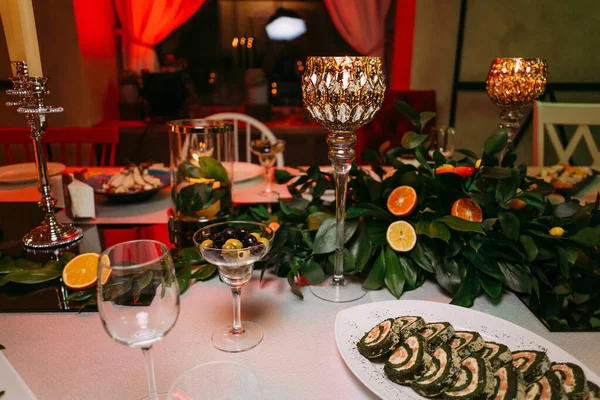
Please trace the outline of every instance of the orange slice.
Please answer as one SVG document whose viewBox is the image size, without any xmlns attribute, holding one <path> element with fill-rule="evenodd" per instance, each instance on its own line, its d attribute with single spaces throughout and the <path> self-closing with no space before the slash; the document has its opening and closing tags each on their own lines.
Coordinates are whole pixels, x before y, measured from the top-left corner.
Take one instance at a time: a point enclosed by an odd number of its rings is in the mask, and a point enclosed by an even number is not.
<svg viewBox="0 0 600 400">
<path fill-rule="evenodd" d="M 407 252 L 413 249 L 416 244 L 417 238 L 416 232 L 412 225 L 405 221 L 394 221 L 388 228 L 386 234 L 386 239 L 389 246 L 394 250 L 400 252 Z"/>
<path fill-rule="evenodd" d="M 95 253 L 86 253 L 77 256 L 66 264 L 62 272 L 63 283 L 70 289 L 79 290 L 91 288 L 96 284 L 98 275 L 99 255 Z M 102 283 L 106 283 L 110 275 L 110 269 L 105 269 L 103 272 Z M 110 263 L 108 258 L 105 254 L 103 257 L 103 264 L 108 265 Z"/>
<path fill-rule="evenodd" d="M 272 229 L 276 232 L 279 229 L 280 225 L 278 222 L 273 222 L 269 223 L 268 227 Z"/>
<path fill-rule="evenodd" d="M 455 201 L 452 206 L 451 211 L 451 215 L 468 221 L 475 222 L 482 222 L 483 219 L 482 210 L 480 206 L 470 198 L 463 198 Z"/>
<path fill-rule="evenodd" d="M 408 186 L 400 186 L 393 190 L 389 196 L 387 200 L 387 208 L 393 215 L 398 216 L 407 216 L 413 212 L 417 204 L 417 193 L 412 187 Z"/>
</svg>

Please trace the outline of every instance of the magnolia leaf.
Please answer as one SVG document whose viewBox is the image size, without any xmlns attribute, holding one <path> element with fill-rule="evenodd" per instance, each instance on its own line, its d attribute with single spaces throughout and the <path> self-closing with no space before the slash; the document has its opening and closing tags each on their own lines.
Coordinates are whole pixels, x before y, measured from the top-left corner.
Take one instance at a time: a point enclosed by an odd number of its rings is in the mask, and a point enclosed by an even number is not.
<svg viewBox="0 0 600 400">
<path fill-rule="evenodd" d="M 289 271 L 287 275 L 287 279 L 288 283 L 291 288 L 291 289 L 294 294 L 302 299 L 304 298 L 302 293 L 295 281 L 295 277 L 293 272 Z"/>
<path fill-rule="evenodd" d="M 416 224 L 416 230 L 418 234 L 422 234 L 434 239 L 436 238 L 448 242 L 451 237 L 450 231 L 447 226 L 439 222 L 422 220 Z"/>
<path fill-rule="evenodd" d="M 496 218 L 488 218 L 483 220 L 482 225 L 486 232 L 492 230 L 494 225 L 498 219 Z"/>
<path fill-rule="evenodd" d="M 427 140 L 428 136 L 424 134 L 419 134 L 413 131 L 409 131 L 404 134 L 401 141 L 402 146 L 407 149 L 413 149 L 417 147 L 426 140 Z"/>
<path fill-rule="evenodd" d="M 597 245 L 600 241 L 600 229 L 596 228 L 589 227 L 579 230 L 575 235 L 570 237 L 569 239 L 584 247 L 592 247 Z"/>
<path fill-rule="evenodd" d="M 439 285 L 449 293 L 454 295 L 458 289 L 461 283 L 461 277 L 460 266 L 456 259 L 452 258 L 453 259 L 444 259 L 433 264 L 435 278 Z"/>
<path fill-rule="evenodd" d="M 189 282 L 191 275 L 191 265 L 187 265 L 177 271 L 177 281 L 179 288 L 179 293 L 182 294 L 187 290 L 189 283 Z"/>
<path fill-rule="evenodd" d="M 385 285 L 386 269 L 385 254 L 384 250 L 381 250 L 375 261 L 370 273 L 365 281 L 362 286 L 365 290 L 379 290 Z"/>
<path fill-rule="evenodd" d="M 557 205 L 553 211 L 553 215 L 557 218 L 569 218 L 575 215 L 581 208 L 580 204 L 577 202 L 564 202 Z"/>
<path fill-rule="evenodd" d="M 291 179 L 295 178 L 296 176 L 283 169 L 277 169 L 274 171 L 274 175 L 275 181 L 279 184 L 284 184 L 288 183 Z"/>
<path fill-rule="evenodd" d="M 515 240 L 519 239 L 520 227 L 520 222 L 518 218 L 511 212 L 500 212 L 498 216 L 499 217 L 499 221 L 503 231 L 503 234 L 510 239 Z"/>
<path fill-rule="evenodd" d="M 384 209 L 374 204 L 370 203 L 359 203 L 355 204 L 348 208 L 346 215 L 346 219 L 352 219 L 357 218 L 362 216 L 367 217 L 371 217 L 389 221 L 393 221 L 393 217 Z"/>
<path fill-rule="evenodd" d="M 336 244 L 336 219 L 331 218 L 323 221 L 323 222 L 316 234 L 314 242 L 315 247 L 313 252 L 316 254 L 326 254 L 335 250 Z M 358 226 L 358 220 L 345 220 L 344 227 L 345 238 L 344 243 L 348 241 L 352 237 Z"/>
<path fill-rule="evenodd" d="M 370 163 L 377 161 L 379 159 L 379 155 L 378 154 L 375 150 L 367 148 L 361 153 L 361 157 L 363 161 Z"/>
<path fill-rule="evenodd" d="M 507 262 L 500 261 L 497 263 L 504 276 L 504 280 L 508 287 L 517 292 L 522 293 L 530 294 L 532 288 L 531 277 L 529 273 L 525 271 L 518 265 Z"/>
<path fill-rule="evenodd" d="M 9 273 L 2 278 L 2 282 L 13 282 L 23 284 L 36 284 L 49 281 L 57 278 L 61 276 L 61 271 L 53 269 L 39 268 L 35 269 L 25 270 Z"/>
<path fill-rule="evenodd" d="M 474 237 L 470 239 L 469 240 L 469 244 L 473 250 L 477 251 L 481 248 L 482 244 L 482 242 L 475 237 Z"/>
<path fill-rule="evenodd" d="M 325 274 L 320 264 L 312 259 L 304 265 L 301 269 L 301 274 L 309 283 L 314 285 L 322 283 L 325 279 Z"/>
<path fill-rule="evenodd" d="M 77 302 L 86 301 L 92 297 L 96 295 L 96 288 L 94 287 L 93 289 L 89 290 L 82 290 L 71 293 L 64 299 L 64 302 Z"/>
<path fill-rule="evenodd" d="M 502 159 L 501 166 L 504 167 L 512 167 L 517 159 L 517 154 L 514 152 L 513 152 L 506 154 Z"/>
<path fill-rule="evenodd" d="M 519 240 L 525 250 L 526 253 L 529 261 L 531 262 L 535 260 L 537 258 L 538 254 L 538 249 L 532 237 L 528 235 L 520 235 Z"/>
<path fill-rule="evenodd" d="M 452 258 L 456 256 L 459 253 L 463 246 L 463 240 L 459 238 L 454 238 L 456 239 L 451 240 L 445 250 L 445 257 L 448 258 Z"/>
<path fill-rule="evenodd" d="M 417 160 L 420 164 L 425 170 L 429 171 L 433 177 L 434 173 L 431 167 L 427 161 L 420 147 L 415 148 L 415 156 Z"/>
<path fill-rule="evenodd" d="M 438 221 L 444 223 L 450 228 L 457 231 L 468 232 L 473 232 L 477 233 L 486 234 L 485 233 L 480 223 L 473 222 L 449 215 L 447 215 L 438 219 Z"/>
<path fill-rule="evenodd" d="M 354 260 L 354 265 L 357 272 L 361 272 L 366 265 L 370 257 L 371 251 L 371 242 L 369 238 L 365 224 L 359 224 L 357 232 L 354 236 L 349 243 L 348 247 L 349 251 L 352 256 Z"/>
<path fill-rule="evenodd" d="M 481 285 L 484 290 L 489 297 L 493 299 L 499 299 L 502 292 L 502 283 L 499 281 L 490 277 L 486 274 L 481 273 L 483 274 L 479 274 Z"/>
<path fill-rule="evenodd" d="M 472 265 L 482 272 L 496 279 L 501 280 L 504 278 L 502 272 L 496 263 L 485 255 L 484 252 L 476 252 L 468 247 L 464 247 L 462 252 L 460 254 L 464 256 L 468 261 Z"/>
<path fill-rule="evenodd" d="M 435 248 L 426 244 L 424 240 L 417 240 L 414 248 L 410 251 L 409 255 L 417 265 L 426 271 L 431 273 L 434 272 L 435 264 L 440 264 L 441 262 L 437 254 Z"/>
<path fill-rule="evenodd" d="M 400 298 L 403 292 L 406 279 L 402 270 L 400 266 L 400 262 L 397 253 L 393 251 L 389 246 L 385 250 L 385 254 L 386 272 L 384 281 L 387 287 L 394 296 L 398 299 Z"/>
<path fill-rule="evenodd" d="M 333 218 L 332 214 L 323 212 L 316 212 L 309 215 L 308 214 L 307 221 L 308 231 L 314 231 L 319 229 L 324 221 L 329 218 Z"/>
<path fill-rule="evenodd" d="M 497 132 L 490 136 L 486 141 L 484 145 L 484 152 L 489 155 L 493 155 L 503 150 L 507 144 L 508 138 L 508 134 L 502 131 L 501 132 Z"/>
<path fill-rule="evenodd" d="M 511 176 L 511 170 L 507 168 L 486 166 L 480 169 L 479 175 L 484 178 L 505 179 Z"/>
<path fill-rule="evenodd" d="M 378 246 L 385 245 L 387 242 L 386 238 L 386 234 L 389 223 L 383 221 L 375 220 L 365 220 L 365 223 L 367 230 L 372 246 L 372 248 L 376 248 Z"/>
<path fill-rule="evenodd" d="M 429 121 L 436 117 L 436 113 L 434 112 L 429 111 L 425 111 L 420 113 L 420 130 L 422 131 Z"/>
<path fill-rule="evenodd" d="M 407 256 L 399 255 L 398 257 L 400 266 L 406 281 L 406 284 L 413 287 L 417 284 L 418 270 L 414 264 L 413 260 Z"/>
<path fill-rule="evenodd" d="M 72 252 L 65 252 L 63 253 L 62 253 L 58 261 L 64 265 L 76 257 L 76 254 Z"/>
<path fill-rule="evenodd" d="M 480 281 L 478 276 L 474 267 L 468 267 L 466 273 L 458 289 L 454 295 L 452 299 L 451 304 L 460 306 L 465 307 L 472 307 L 474 299 L 477 295 L 480 289 Z"/>
<path fill-rule="evenodd" d="M 436 167 L 446 164 L 447 160 L 445 156 L 438 150 L 437 150 L 433 152 L 433 159 Z"/>
<path fill-rule="evenodd" d="M 416 127 L 420 131 L 422 130 L 421 121 L 421 114 L 409 104 L 401 100 L 394 100 L 394 107 Z"/>
<path fill-rule="evenodd" d="M 353 256 L 348 249 L 349 248 L 344 248 L 343 255 L 343 271 L 346 273 L 351 273 L 355 272 L 355 262 Z M 331 264 L 335 266 L 335 252 L 328 254 L 328 259 Z"/>
<path fill-rule="evenodd" d="M 478 155 L 474 152 L 468 149 L 458 149 L 454 151 L 463 154 L 468 157 L 475 160 L 479 159 Z"/>
<path fill-rule="evenodd" d="M 194 279 L 198 280 L 203 281 L 207 280 L 214 276 L 215 272 L 217 271 L 217 267 L 211 264 L 206 264 L 195 270 L 190 277 L 190 279 Z"/>
<path fill-rule="evenodd" d="M 152 281 L 153 277 L 153 271 L 149 270 L 139 275 L 134 279 L 133 288 L 133 295 L 135 299 L 139 299 L 141 295 L 142 290 L 146 288 Z"/>
</svg>

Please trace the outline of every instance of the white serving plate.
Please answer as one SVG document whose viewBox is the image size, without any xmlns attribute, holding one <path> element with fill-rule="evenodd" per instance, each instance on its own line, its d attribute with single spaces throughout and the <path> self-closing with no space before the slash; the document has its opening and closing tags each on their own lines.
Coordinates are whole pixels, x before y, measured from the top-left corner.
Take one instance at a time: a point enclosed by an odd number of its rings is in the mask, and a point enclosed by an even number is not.
<svg viewBox="0 0 600 400">
<path fill-rule="evenodd" d="M 0 183 L 18 183 L 33 182 L 37 181 L 37 172 L 35 163 L 21 163 L 19 164 L 13 164 L 0 167 Z M 48 161 L 47 166 L 48 177 L 62 173 L 66 167 L 63 163 L 49 162 Z"/>
<path fill-rule="evenodd" d="M 513 351 L 526 349 L 546 351 L 552 361 L 575 363 L 582 367 L 588 380 L 600 385 L 600 378 L 582 363 L 560 348 L 543 338 L 519 326 L 505 320 L 466 308 L 435 302 L 400 300 L 393 300 L 366 304 L 346 309 L 338 313 L 335 322 L 335 339 L 340 354 L 354 375 L 379 397 L 383 399 L 420 400 L 426 398 L 419 395 L 408 386 L 402 386 L 394 383 L 387 379 L 383 371 L 383 363 L 374 363 L 365 358 L 358 352 L 356 344 L 366 332 L 384 319 L 410 315 L 423 317 L 426 322 L 449 322 L 458 330 L 478 331 L 486 341 L 493 341 L 505 344 Z"/>
<path fill-rule="evenodd" d="M 233 182 L 235 183 L 247 181 L 261 176 L 264 172 L 264 168 L 260 165 L 246 162 L 241 162 L 235 161 L 233 167 Z"/>
<path fill-rule="evenodd" d="M 5 391 L 5 394 L 2 398 L 2 400 L 36 400 L 36 397 L 22 379 L 3 354 L 0 352 L 0 391 Z"/>
</svg>

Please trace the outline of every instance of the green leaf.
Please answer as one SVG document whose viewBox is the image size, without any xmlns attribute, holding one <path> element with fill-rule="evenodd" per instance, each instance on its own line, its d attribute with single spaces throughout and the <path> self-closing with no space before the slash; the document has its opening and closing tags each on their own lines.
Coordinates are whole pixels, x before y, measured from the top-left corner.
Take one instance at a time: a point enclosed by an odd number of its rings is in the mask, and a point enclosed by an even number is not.
<svg viewBox="0 0 600 400">
<path fill-rule="evenodd" d="M 64 266 L 65 265 L 60 262 L 55 260 L 49 260 L 44 264 L 42 268 L 47 269 L 51 269 L 62 272 Z"/>
<path fill-rule="evenodd" d="M 404 285 L 406 280 L 403 272 L 400 266 L 400 262 L 398 256 L 398 254 L 389 247 L 386 247 L 385 254 L 386 272 L 384 281 L 387 287 L 394 296 L 398 299 L 402 294 L 404 289 Z"/>
<path fill-rule="evenodd" d="M 61 276 L 61 272 L 54 269 L 36 268 L 38 269 L 24 270 L 10 273 L 4 276 L 1 282 L 11 282 L 23 284 L 36 284 L 49 281 L 57 278 Z"/>
<path fill-rule="evenodd" d="M 420 113 L 420 125 L 421 131 L 422 131 L 429 121 L 436 117 L 436 113 L 434 112 L 429 111 L 425 111 Z"/>
<path fill-rule="evenodd" d="M 520 235 L 519 240 L 525 250 L 526 253 L 529 261 L 531 262 L 535 260 L 537 258 L 538 254 L 538 249 L 532 237 L 528 235 Z"/>
<path fill-rule="evenodd" d="M 511 170 L 507 168 L 499 167 L 491 167 L 485 166 L 480 169 L 479 176 L 484 178 L 503 179 L 509 178 L 511 175 Z"/>
<path fill-rule="evenodd" d="M 460 286 L 462 278 L 461 267 L 455 258 L 451 259 L 443 259 L 442 262 L 433 264 L 435 277 L 439 285 L 449 293 L 454 295 Z"/>
<path fill-rule="evenodd" d="M 314 251 L 315 254 L 326 254 L 335 250 L 336 243 L 336 219 L 333 218 L 324 220 L 316 234 L 314 242 L 315 246 Z M 358 220 L 346 220 L 344 224 L 345 243 L 352 237 L 358 226 Z"/>
<path fill-rule="evenodd" d="M 355 263 L 355 267 L 356 271 L 361 272 L 366 265 L 370 257 L 372 246 L 371 248 L 371 243 L 365 224 L 359 224 L 357 232 L 354 236 L 349 243 L 348 248 L 353 258 Z"/>
<path fill-rule="evenodd" d="M 436 238 L 448 242 L 450 239 L 451 235 L 450 231 L 447 226 L 441 223 L 435 221 L 431 221 L 421 220 L 416 225 L 416 230 L 418 234 L 422 234 L 434 239 Z"/>
<path fill-rule="evenodd" d="M 495 133 L 487 139 L 484 145 L 484 151 L 489 155 L 493 155 L 503 150 L 507 144 L 508 138 L 508 134 L 502 131 Z"/>
<path fill-rule="evenodd" d="M 433 157 L 434 163 L 436 167 L 443 165 L 447 163 L 447 159 L 446 158 L 439 150 L 435 150 L 433 153 Z"/>
<path fill-rule="evenodd" d="M 354 259 L 352 255 L 349 251 L 348 248 L 344 248 L 343 255 L 343 269 L 344 273 L 351 273 L 355 272 L 355 264 Z M 335 265 L 335 252 L 329 254 L 328 257 L 329 262 L 333 265 Z"/>
<path fill-rule="evenodd" d="M 503 231 L 503 234 L 510 239 L 515 240 L 519 239 L 520 229 L 520 222 L 518 218 L 511 212 L 500 212 L 498 215 L 499 221 Z"/>
<path fill-rule="evenodd" d="M 291 288 L 291 289 L 294 294 L 302 299 L 304 298 L 302 293 L 295 281 L 295 277 L 293 272 L 289 271 L 287 275 L 287 279 L 288 283 Z"/>
<path fill-rule="evenodd" d="M 580 204 L 577 202 L 564 202 L 557 205 L 553 211 L 553 215 L 557 218 L 570 218 L 576 214 L 581 208 Z"/>
<path fill-rule="evenodd" d="M 5 346 L 4 346 L 0 344 L 0 350 L 5 350 L 6 349 Z"/>
<path fill-rule="evenodd" d="M 361 157 L 363 161 L 370 163 L 372 163 L 378 160 L 379 159 L 379 155 L 378 154 L 375 150 L 368 148 L 361 153 Z"/>
<path fill-rule="evenodd" d="M 65 252 L 63 253 L 62 253 L 58 261 L 64 265 L 76 257 L 76 254 L 71 252 Z"/>
<path fill-rule="evenodd" d="M 466 274 L 462 281 L 451 302 L 451 304 L 460 306 L 465 307 L 472 307 L 474 298 L 477 296 L 480 288 L 480 283 L 479 278 L 476 271 L 474 267 L 468 267 L 466 273 Z"/>
<path fill-rule="evenodd" d="M 439 264 L 441 263 L 440 259 L 436 253 L 436 249 L 432 246 L 430 246 L 423 240 L 417 240 L 414 248 L 410 251 L 409 255 L 416 264 L 427 272 L 434 273 L 435 264 Z"/>
<path fill-rule="evenodd" d="M 362 287 L 367 290 L 379 290 L 384 286 L 385 282 L 386 271 L 385 254 L 384 250 L 381 250 L 378 255 L 370 272 Z"/>
<path fill-rule="evenodd" d="M 0 267 L 0 275 L 5 274 L 7 274 L 20 271 L 25 271 L 25 269 L 23 268 L 17 267 L 16 265 L 12 264 L 1 264 Z"/>
<path fill-rule="evenodd" d="M 438 221 L 444 223 L 450 228 L 457 231 L 468 232 L 473 232 L 477 233 L 486 234 L 485 233 L 480 223 L 464 220 L 460 218 L 449 215 L 447 215 L 438 219 Z"/>
<path fill-rule="evenodd" d="M 435 176 L 433 170 L 427 161 L 425 157 L 421 148 L 417 146 L 414 153 L 417 160 L 420 164 L 426 170 L 430 172 L 431 176 Z"/>
<path fill-rule="evenodd" d="M 187 289 L 188 288 L 189 282 L 191 275 L 191 265 L 187 265 L 177 271 L 177 280 L 180 294 L 183 294 Z"/>
<path fill-rule="evenodd" d="M 284 184 L 288 183 L 291 179 L 295 178 L 296 176 L 283 169 L 275 169 L 274 174 L 275 181 L 279 184 Z"/>
<path fill-rule="evenodd" d="M 407 149 L 413 149 L 417 147 L 426 140 L 427 140 L 428 136 L 423 134 L 419 134 L 413 131 L 409 131 L 404 134 L 401 141 L 402 146 Z"/>
<path fill-rule="evenodd" d="M 387 244 L 386 238 L 386 234 L 389 223 L 383 221 L 375 220 L 365 220 L 365 224 L 367 229 L 372 246 L 372 248 L 383 245 Z"/>
<path fill-rule="evenodd" d="M 346 219 L 353 219 L 358 218 L 362 216 L 376 218 L 389 221 L 393 220 L 392 216 L 384 209 L 374 204 L 370 203 L 358 203 L 349 207 L 346 214 Z"/>
<path fill-rule="evenodd" d="M 229 178 L 226 170 L 220 162 L 216 159 L 207 155 L 202 157 L 198 157 L 197 161 L 199 165 L 199 171 L 200 177 L 207 179 L 214 179 L 221 182 L 229 183 Z"/>
<path fill-rule="evenodd" d="M 486 274 L 481 273 L 479 276 L 482 287 L 488 296 L 493 299 L 497 299 L 500 298 L 502 291 L 502 283 L 499 281 L 490 277 Z"/>
<path fill-rule="evenodd" d="M 63 303 L 70 302 L 79 302 L 86 301 L 95 296 L 96 296 L 96 288 L 94 287 L 93 289 L 87 290 L 76 291 L 72 293 L 71 293 L 65 298 Z"/>
<path fill-rule="evenodd" d="M 496 187 L 495 198 L 498 203 L 505 203 L 512 199 L 514 196 L 518 187 L 518 182 L 513 179 L 505 179 L 498 181 Z"/>
<path fill-rule="evenodd" d="M 418 270 L 414 263 L 412 259 L 406 256 L 398 255 L 399 263 L 407 284 L 412 287 L 416 285 L 418 274 Z"/>
<path fill-rule="evenodd" d="M 532 287 L 531 277 L 529 273 L 519 266 L 508 262 L 498 261 L 497 263 L 504 277 L 507 286 L 516 292 L 530 294 Z"/>
<path fill-rule="evenodd" d="M 463 154 L 468 157 L 475 160 L 479 159 L 478 155 L 474 152 L 468 149 L 458 149 L 454 151 Z"/>
<path fill-rule="evenodd" d="M 394 100 L 394 107 L 405 117 L 411 122 L 413 126 L 417 128 L 417 130 L 422 131 L 421 120 L 421 114 L 409 104 L 401 100 Z"/>
<path fill-rule="evenodd" d="M 131 290 L 133 282 L 133 278 L 122 278 L 121 278 L 107 285 L 102 288 L 102 297 L 105 301 L 109 300 L 113 300 Z M 113 281 L 113 279 L 110 280 Z"/>
<path fill-rule="evenodd" d="M 195 270 L 190 277 L 190 279 L 193 279 L 203 281 L 207 280 L 214 276 L 215 272 L 217 271 L 217 267 L 211 264 L 206 264 Z"/>
<path fill-rule="evenodd" d="M 579 231 L 573 236 L 569 238 L 571 240 L 582 246 L 587 247 L 592 247 L 597 245 L 600 241 L 600 229 L 596 228 L 588 227 Z"/>
<path fill-rule="evenodd" d="M 314 231 L 319 229 L 324 221 L 329 218 L 333 218 L 332 214 L 323 212 L 314 212 L 316 213 L 309 214 L 307 218 L 307 221 L 308 231 Z"/>
<path fill-rule="evenodd" d="M 482 242 L 476 237 L 474 237 L 469 239 L 469 244 L 473 250 L 477 251 L 481 248 L 482 244 Z"/>
<path fill-rule="evenodd" d="M 304 265 L 301 269 L 301 274 L 309 283 L 314 285 L 322 283 L 325 279 L 325 274 L 320 264 L 312 259 Z"/>
</svg>

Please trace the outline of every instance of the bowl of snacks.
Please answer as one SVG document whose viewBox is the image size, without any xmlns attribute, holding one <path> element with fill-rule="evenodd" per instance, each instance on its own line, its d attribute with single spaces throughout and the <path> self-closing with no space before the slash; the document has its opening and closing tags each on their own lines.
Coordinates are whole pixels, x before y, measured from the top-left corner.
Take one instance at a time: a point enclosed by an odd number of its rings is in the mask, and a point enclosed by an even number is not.
<svg viewBox="0 0 600 400">
<path fill-rule="evenodd" d="M 110 202 L 121 203 L 130 203 L 148 200 L 161 190 L 161 189 L 169 184 L 169 172 L 165 170 L 154 169 L 150 169 L 147 164 L 131 164 L 115 174 L 103 174 L 94 176 L 87 179 L 86 183 L 94 188 L 95 193 L 105 196 Z"/>
</svg>

